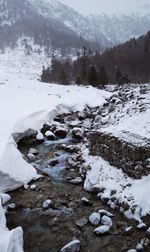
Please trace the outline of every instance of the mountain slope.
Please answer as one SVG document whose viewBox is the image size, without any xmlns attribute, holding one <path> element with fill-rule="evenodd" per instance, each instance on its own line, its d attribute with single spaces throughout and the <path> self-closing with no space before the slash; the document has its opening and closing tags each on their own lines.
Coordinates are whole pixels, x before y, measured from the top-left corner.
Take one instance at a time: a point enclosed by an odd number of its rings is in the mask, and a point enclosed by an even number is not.
<svg viewBox="0 0 150 252">
<path fill-rule="evenodd" d="M 26 36 L 34 39 L 34 43 L 45 47 L 54 49 L 61 48 L 65 50 L 67 48 L 79 48 L 83 46 L 83 44 L 88 44 L 88 42 L 74 31 L 58 20 L 58 18 L 54 15 L 56 7 L 56 13 L 61 10 L 63 6 L 58 2 L 54 0 L 53 1 L 49 0 L 43 2 L 39 0 L 23 0 L 0 0 L 0 44 L 1 48 L 8 46 L 14 47 L 18 39 L 23 36 Z"/>
</svg>

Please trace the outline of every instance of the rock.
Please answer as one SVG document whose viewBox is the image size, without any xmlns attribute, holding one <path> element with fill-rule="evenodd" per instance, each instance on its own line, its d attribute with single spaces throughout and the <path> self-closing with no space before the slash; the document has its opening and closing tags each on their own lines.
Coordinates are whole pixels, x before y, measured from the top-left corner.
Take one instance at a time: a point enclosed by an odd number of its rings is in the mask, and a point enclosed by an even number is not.
<svg viewBox="0 0 150 252">
<path fill-rule="evenodd" d="M 44 124 L 42 130 L 41 128 L 41 133 L 44 134 L 45 134 L 45 132 L 50 130 L 51 126 L 47 124 Z"/>
<path fill-rule="evenodd" d="M 43 208 L 46 209 L 52 204 L 52 201 L 49 199 L 48 199 L 44 201 L 42 205 Z"/>
<path fill-rule="evenodd" d="M 126 252 L 137 252 L 137 250 L 135 249 L 131 249 Z"/>
<path fill-rule="evenodd" d="M 67 145 L 67 147 L 66 145 L 64 149 L 66 149 L 64 150 L 70 153 L 76 153 L 81 150 L 80 149 L 80 148 L 76 146 L 72 145 Z"/>
<path fill-rule="evenodd" d="M 92 206 L 92 205 L 91 201 L 86 198 L 87 197 L 82 197 L 81 199 L 81 203 L 86 206 Z"/>
<path fill-rule="evenodd" d="M 150 226 L 146 231 L 146 232 L 150 237 Z"/>
<path fill-rule="evenodd" d="M 67 161 L 69 165 L 73 167 L 77 167 L 78 163 L 79 162 L 74 161 L 70 156 Z"/>
<path fill-rule="evenodd" d="M 76 178 L 69 181 L 71 184 L 78 185 L 82 183 L 83 182 L 81 177 L 76 177 Z"/>
<path fill-rule="evenodd" d="M 34 148 L 30 148 L 29 153 L 29 154 L 38 155 L 38 150 Z"/>
<path fill-rule="evenodd" d="M 56 159 L 51 159 L 48 163 L 49 165 L 54 167 L 55 166 L 59 163 L 59 161 L 56 157 Z"/>
<path fill-rule="evenodd" d="M 140 243 L 138 245 L 137 243 L 136 250 L 139 251 L 143 251 L 144 249 L 143 245 Z"/>
<path fill-rule="evenodd" d="M 63 138 L 62 139 L 66 137 L 68 133 L 68 129 L 65 125 L 61 125 L 60 123 L 60 125 L 56 127 L 55 132 L 54 131 L 55 135 L 59 138 Z"/>
<path fill-rule="evenodd" d="M 30 187 L 29 186 L 28 184 L 24 184 L 23 188 L 24 186 L 24 190 L 25 188 L 26 190 Z"/>
<path fill-rule="evenodd" d="M 13 137 L 16 143 L 21 142 L 25 144 L 28 144 L 26 143 L 30 144 L 36 141 L 36 137 L 38 133 L 37 131 L 30 129 L 28 129 L 28 130 L 22 133 L 16 133 L 12 134 Z"/>
<path fill-rule="evenodd" d="M 35 162 L 36 158 L 34 154 L 29 153 L 27 156 L 28 160 L 31 162 Z"/>
<path fill-rule="evenodd" d="M 40 132 L 39 131 L 36 137 L 36 140 L 40 142 L 43 142 L 44 141 L 44 137 L 42 133 Z"/>
<path fill-rule="evenodd" d="M 8 205 L 8 209 L 15 209 L 16 208 L 16 204 L 14 203 L 12 203 Z"/>
<path fill-rule="evenodd" d="M 105 215 L 109 217 L 113 217 L 114 215 L 111 213 L 103 209 L 101 209 L 98 211 L 101 215 Z"/>
<path fill-rule="evenodd" d="M 82 140 L 84 136 L 84 130 L 81 128 L 77 128 L 77 127 L 73 129 L 72 132 L 73 137 L 79 140 Z"/>
<path fill-rule="evenodd" d="M 101 220 L 101 223 L 104 225 L 112 227 L 113 224 L 111 218 L 105 215 L 104 215 Z"/>
<path fill-rule="evenodd" d="M 100 223 L 100 219 L 101 219 L 100 213 L 95 212 L 93 213 L 89 216 L 89 222 L 93 225 L 98 225 Z"/>
<path fill-rule="evenodd" d="M 137 228 L 141 230 L 146 230 L 147 228 L 146 224 L 142 222 L 141 223 L 137 225 Z"/>
<path fill-rule="evenodd" d="M 33 184 L 33 185 L 30 186 L 31 191 L 32 190 L 34 190 L 38 187 L 37 186 Z"/>
<path fill-rule="evenodd" d="M 95 233 L 98 235 L 99 235 L 102 234 L 100 235 L 108 233 L 110 229 L 110 226 L 102 225 L 104 226 L 101 226 L 95 229 L 94 232 Z"/>
<path fill-rule="evenodd" d="M 83 120 L 86 119 L 86 115 L 85 115 L 84 111 L 80 111 L 79 113 L 78 111 L 78 116 L 79 120 Z"/>
<path fill-rule="evenodd" d="M 134 231 L 133 226 L 129 226 L 131 227 L 127 227 L 125 228 L 125 232 L 128 236 L 129 235 L 133 232 L 133 229 Z"/>
<path fill-rule="evenodd" d="M 79 252 L 80 250 L 80 241 L 78 240 L 74 240 L 70 242 L 63 247 L 60 251 L 61 252 Z"/>
<path fill-rule="evenodd" d="M 57 217 L 53 217 L 55 218 L 50 218 L 48 221 L 48 225 L 51 227 L 56 225 L 59 221 L 59 218 Z"/>
<path fill-rule="evenodd" d="M 76 225 L 81 228 L 85 226 L 88 222 L 88 219 L 85 217 L 82 218 L 76 221 Z"/>
<path fill-rule="evenodd" d="M 56 138 L 53 132 L 49 130 L 50 131 L 46 131 L 45 134 L 46 138 L 49 140 L 55 140 Z"/>
</svg>

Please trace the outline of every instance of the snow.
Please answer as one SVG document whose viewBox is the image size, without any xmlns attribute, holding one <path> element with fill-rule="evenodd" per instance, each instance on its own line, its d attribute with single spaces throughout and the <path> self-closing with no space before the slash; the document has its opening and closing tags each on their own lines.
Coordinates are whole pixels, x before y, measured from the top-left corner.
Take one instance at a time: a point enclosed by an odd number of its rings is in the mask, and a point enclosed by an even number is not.
<svg viewBox="0 0 150 252">
<path fill-rule="evenodd" d="M 20 133 L 29 129 L 40 130 L 44 123 L 52 121 L 54 116 L 65 112 L 82 110 L 86 104 L 91 107 L 101 105 L 105 103 L 110 94 L 105 91 L 96 90 L 95 88 L 91 87 L 66 86 L 60 85 L 41 83 L 37 80 L 38 75 L 35 76 L 35 72 L 39 74 L 42 69 L 40 67 L 43 62 L 33 61 L 33 56 L 29 57 L 24 57 L 23 52 L 21 52 L 15 55 L 15 51 L 10 53 L 10 51 L 5 54 L 1 54 L 0 69 L 1 69 L 0 80 L 0 113 L 1 117 L 0 132 L 0 195 L 5 198 L 3 192 L 17 188 L 21 185 L 26 184 L 33 179 L 39 178 L 38 177 L 36 170 L 22 158 L 22 154 L 18 151 L 17 146 L 12 137 L 11 133 Z M 0 204 L 0 251 L 7 252 L 15 251 L 19 252 L 23 251 L 23 233 L 21 228 L 17 228 L 11 231 L 6 228 L 6 222 L 2 206 Z M 43 139 L 39 132 L 38 139 Z M 20 62 L 19 66 L 16 65 Z"/>
</svg>

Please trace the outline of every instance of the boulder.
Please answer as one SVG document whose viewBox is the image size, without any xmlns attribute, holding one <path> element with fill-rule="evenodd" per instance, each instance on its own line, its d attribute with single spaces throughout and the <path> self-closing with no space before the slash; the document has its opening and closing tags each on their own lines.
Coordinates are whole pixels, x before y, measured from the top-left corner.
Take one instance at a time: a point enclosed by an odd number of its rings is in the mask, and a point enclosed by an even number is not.
<svg viewBox="0 0 150 252">
<path fill-rule="evenodd" d="M 70 242 L 63 247 L 60 251 L 61 252 L 79 252 L 80 250 L 80 241 L 78 240 L 74 240 Z"/>
<path fill-rule="evenodd" d="M 93 213 L 89 216 L 89 222 L 93 225 L 98 225 L 100 223 L 100 219 L 101 219 L 100 213 L 95 212 Z"/>
</svg>

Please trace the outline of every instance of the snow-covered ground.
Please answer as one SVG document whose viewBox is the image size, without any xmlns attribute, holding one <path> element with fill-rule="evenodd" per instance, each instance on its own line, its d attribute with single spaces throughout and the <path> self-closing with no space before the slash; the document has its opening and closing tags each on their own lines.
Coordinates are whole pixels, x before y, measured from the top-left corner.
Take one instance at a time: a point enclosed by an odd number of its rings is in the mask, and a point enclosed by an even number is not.
<svg viewBox="0 0 150 252">
<path fill-rule="evenodd" d="M 0 165 L 1 181 L 3 181 L 0 185 L 0 191 L 1 193 L 8 190 L 11 186 L 8 182 L 12 183 L 13 178 L 14 187 L 18 187 L 18 183 L 27 183 L 38 176 L 35 169 L 23 159 L 21 154 L 17 149 L 17 147 L 11 135 L 13 133 L 18 132 L 22 132 L 30 128 L 38 130 L 41 128 L 44 122 L 51 120 L 54 115 L 65 112 L 78 110 L 82 110 L 86 104 L 92 107 L 93 106 L 102 105 L 110 95 L 109 92 L 97 90 L 92 87 L 64 86 L 40 83 L 35 77 L 35 69 L 39 68 L 39 61 L 36 66 L 32 64 L 33 62 L 31 58 L 23 58 L 23 62 L 21 66 L 17 66 L 16 60 L 17 56 L 10 52 L 8 55 L 1 55 L 0 68 L 0 114 L 1 118 L 0 131 Z M 6 229 L 6 222 L 3 209 L 0 202 L 0 235 L 0 251 L 5 252 L 5 251 L 10 252 L 14 251 L 21 252 L 22 250 L 22 228 L 17 228 L 11 232 Z"/>
</svg>

